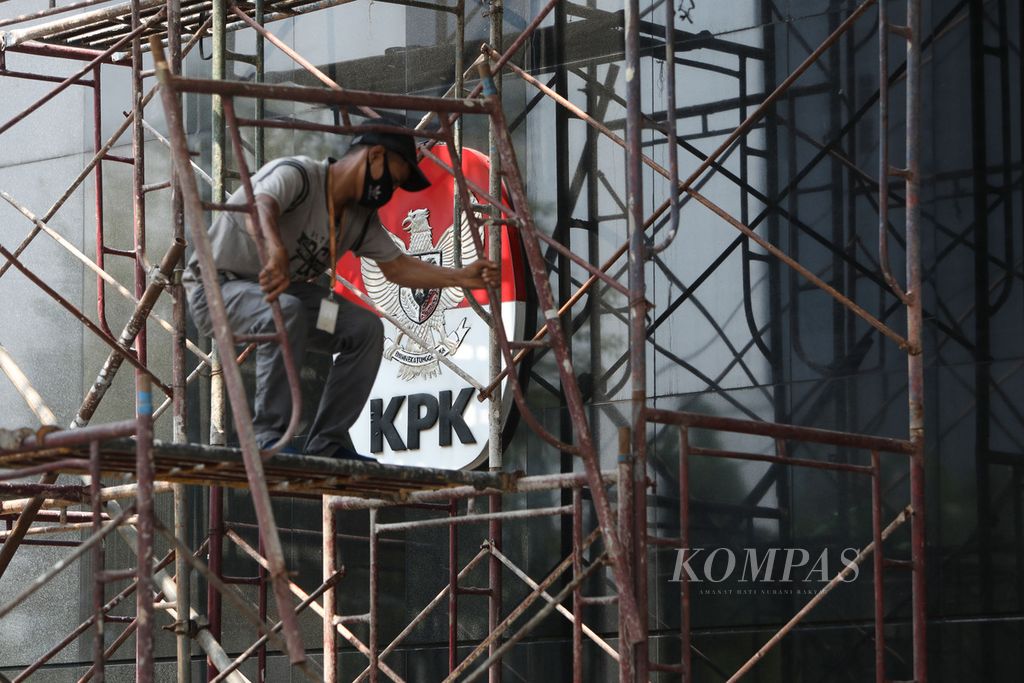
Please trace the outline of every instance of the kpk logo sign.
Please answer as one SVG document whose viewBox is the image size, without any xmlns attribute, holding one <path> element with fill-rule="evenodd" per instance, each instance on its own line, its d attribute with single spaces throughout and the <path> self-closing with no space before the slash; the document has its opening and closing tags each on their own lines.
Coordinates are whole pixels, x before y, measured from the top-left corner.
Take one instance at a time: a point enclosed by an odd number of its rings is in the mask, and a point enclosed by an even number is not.
<svg viewBox="0 0 1024 683">
<path fill-rule="evenodd" d="M 489 383 L 489 329 L 471 308 L 461 288 L 421 289 L 402 287 L 385 279 L 376 263 L 370 259 L 360 260 L 349 252 L 338 263 L 338 273 L 364 291 L 377 306 L 401 322 L 421 341 L 414 339 L 386 320 L 383 360 L 367 405 L 350 433 L 357 451 L 371 454 L 384 463 L 457 469 L 475 466 L 485 455 L 488 435 L 487 404 L 476 401 L 476 390 L 437 359 L 437 355 L 449 358 L 482 384 Z M 400 249 L 410 256 L 444 267 L 455 267 L 456 229 L 461 237 L 462 264 L 472 263 L 479 257 L 465 216 L 458 227 L 453 223 L 454 178 L 427 158 L 420 164 L 432 187 L 416 194 L 397 190 L 392 200 L 379 211 L 382 223 Z M 499 310 L 507 333 L 522 339 L 525 293 L 523 268 L 517 234 L 501 226 L 502 303 Z M 489 161 L 482 153 L 464 147 L 462 160 L 465 177 L 484 188 L 488 185 Z M 493 311 L 485 291 L 474 291 L 475 299 L 487 312 Z M 451 163 L 447 148 L 439 144 L 432 151 L 446 163 Z M 503 422 L 512 406 L 503 384 Z M 359 305 L 364 305 L 339 284 L 335 291 Z M 420 341 L 430 344 L 427 350 Z"/>
<path fill-rule="evenodd" d="M 464 292 L 456 288 L 434 289 L 413 289 L 399 286 L 384 278 L 377 264 L 368 258 L 362 261 L 361 271 L 367 293 L 379 307 L 420 333 L 420 338 L 430 342 L 435 350 L 443 356 L 455 357 L 469 331 L 468 317 L 463 317 L 457 329 L 449 332 L 446 327 L 447 313 L 464 302 Z M 412 209 L 401 223 L 409 235 L 408 247 L 392 232 L 392 238 L 399 248 L 412 257 L 443 267 L 452 267 L 455 262 L 455 230 L 453 225 L 446 229 L 436 244 L 433 239 L 433 229 L 429 222 L 430 209 Z M 384 353 L 385 358 L 399 362 L 399 378 L 409 380 L 419 377 L 432 378 L 440 375 L 440 363 L 435 355 L 421 348 L 419 344 L 399 330 L 394 339 L 387 338 Z M 471 263 L 478 258 L 471 235 L 469 221 L 464 218 L 460 225 L 463 263 Z"/>
</svg>

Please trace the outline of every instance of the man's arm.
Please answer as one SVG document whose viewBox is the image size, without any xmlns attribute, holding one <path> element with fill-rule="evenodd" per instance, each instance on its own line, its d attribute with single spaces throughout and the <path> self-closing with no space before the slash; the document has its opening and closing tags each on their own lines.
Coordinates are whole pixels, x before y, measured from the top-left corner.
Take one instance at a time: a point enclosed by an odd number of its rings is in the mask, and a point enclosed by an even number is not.
<svg viewBox="0 0 1024 683">
<path fill-rule="evenodd" d="M 498 267 L 491 261 L 482 259 L 460 269 L 441 267 L 403 254 L 392 260 L 378 263 L 382 273 L 389 280 L 404 287 L 426 289 L 448 287 L 463 287 L 471 289 L 480 289 L 486 286 L 497 287 L 500 283 Z"/>
<path fill-rule="evenodd" d="M 267 260 L 259 275 L 259 283 L 266 296 L 267 301 L 273 301 L 286 290 L 290 283 L 289 258 L 281 236 L 277 221 L 280 211 L 277 201 L 271 196 L 258 193 L 255 197 L 258 214 L 265 228 L 263 235 L 266 252 Z M 254 234 L 253 239 L 258 239 Z"/>
</svg>

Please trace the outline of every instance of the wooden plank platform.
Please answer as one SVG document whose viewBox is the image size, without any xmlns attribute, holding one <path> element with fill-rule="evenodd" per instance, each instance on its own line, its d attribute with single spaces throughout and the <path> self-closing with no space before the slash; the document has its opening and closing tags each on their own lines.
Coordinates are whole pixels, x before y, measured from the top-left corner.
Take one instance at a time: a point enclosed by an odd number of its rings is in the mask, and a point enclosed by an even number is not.
<svg viewBox="0 0 1024 683">
<path fill-rule="evenodd" d="M 305 497 L 327 495 L 340 495 L 402 501 L 409 492 L 470 485 L 480 489 L 513 490 L 519 473 L 495 473 L 399 466 L 303 455 L 278 455 L 263 461 L 267 486 L 272 495 Z M 205 486 L 221 486 L 245 489 L 249 486 L 241 451 L 236 448 L 216 447 L 194 444 L 178 444 L 156 441 L 153 448 L 156 480 Z M 85 473 L 88 469 L 88 448 L 76 447 L 0 454 L 0 469 L 19 469 L 43 465 L 61 460 L 81 460 L 81 468 L 75 463 L 61 471 Z M 135 442 L 131 439 L 116 439 L 101 445 L 101 468 L 104 474 L 135 474 Z"/>
</svg>

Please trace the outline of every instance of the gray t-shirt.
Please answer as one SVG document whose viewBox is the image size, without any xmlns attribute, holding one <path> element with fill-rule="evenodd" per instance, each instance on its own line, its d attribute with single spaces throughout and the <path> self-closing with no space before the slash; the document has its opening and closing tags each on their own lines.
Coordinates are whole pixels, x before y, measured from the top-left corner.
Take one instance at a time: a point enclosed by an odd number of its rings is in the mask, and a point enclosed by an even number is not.
<svg viewBox="0 0 1024 683">
<path fill-rule="evenodd" d="M 279 208 L 278 226 L 283 243 L 290 258 L 291 280 L 303 281 L 320 275 L 330 268 L 327 196 L 328 168 L 333 159 L 317 161 L 304 156 L 279 158 L 266 164 L 252 177 L 254 193 L 267 195 L 274 198 Z M 234 212 L 222 212 L 208 229 L 217 269 L 245 279 L 257 279 L 262 268 L 255 244 L 245 227 L 246 214 Z M 347 250 L 382 263 L 393 260 L 402 253 L 382 225 L 376 210 L 354 204 L 345 207 L 342 228 L 336 249 L 339 259 Z M 195 280 L 199 272 L 197 255 L 193 253 L 189 260 L 184 280 Z M 239 188 L 228 200 L 228 204 L 245 204 L 244 188 Z"/>
</svg>

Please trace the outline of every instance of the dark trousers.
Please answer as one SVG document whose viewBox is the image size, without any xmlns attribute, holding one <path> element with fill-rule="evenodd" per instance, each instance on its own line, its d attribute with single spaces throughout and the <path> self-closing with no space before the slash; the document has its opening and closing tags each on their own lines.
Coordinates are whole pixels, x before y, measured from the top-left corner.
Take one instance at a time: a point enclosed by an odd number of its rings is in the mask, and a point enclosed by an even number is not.
<svg viewBox="0 0 1024 683">
<path fill-rule="evenodd" d="M 321 300 L 328 295 L 327 289 L 308 283 L 293 283 L 278 298 L 297 365 L 301 370 L 304 355 L 309 350 L 334 355 L 334 360 L 321 396 L 318 409 L 309 430 L 304 452 L 313 454 L 348 442 L 348 430 L 358 418 L 368 397 L 382 359 L 383 327 L 379 318 L 370 311 L 338 297 L 339 313 L 333 335 L 315 327 Z M 258 442 L 264 444 L 280 437 L 286 429 L 291 413 L 291 401 L 282 355 L 278 344 L 268 343 L 259 346 L 256 352 L 256 392 L 254 404 L 254 426 Z M 271 309 L 256 281 L 242 279 L 222 281 L 221 288 L 231 329 L 238 334 L 275 332 Z M 200 281 L 188 289 L 188 304 L 194 321 L 201 334 L 213 336 L 204 289 Z"/>
</svg>

